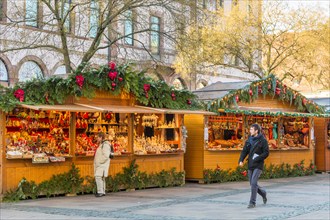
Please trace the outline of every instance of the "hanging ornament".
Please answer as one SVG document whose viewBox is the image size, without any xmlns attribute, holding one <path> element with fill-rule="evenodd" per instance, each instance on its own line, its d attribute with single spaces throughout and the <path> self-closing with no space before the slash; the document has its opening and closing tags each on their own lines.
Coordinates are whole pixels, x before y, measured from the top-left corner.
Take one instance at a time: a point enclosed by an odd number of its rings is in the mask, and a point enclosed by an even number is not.
<svg viewBox="0 0 330 220">
<path fill-rule="evenodd" d="M 114 82 L 113 81 L 111 85 L 113 88 L 116 87 L 116 83 Z"/>
<path fill-rule="evenodd" d="M 239 102 L 239 96 L 237 94 L 235 97 L 236 102 Z"/>
<path fill-rule="evenodd" d="M 305 98 L 304 98 L 302 102 L 303 102 L 304 105 L 306 105 L 307 101 Z"/>
<path fill-rule="evenodd" d="M 85 78 L 84 77 L 81 73 L 80 75 L 77 75 L 76 78 L 76 83 L 79 87 L 81 90 L 84 83 Z"/>
<path fill-rule="evenodd" d="M 173 101 L 177 100 L 176 99 L 176 96 L 174 92 L 172 92 L 171 95 Z"/>
<path fill-rule="evenodd" d="M 121 82 L 123 81 L 123 78 L 122 77 L 118 77 L 118 81 Z"/>
<path fill-rule="evenodd" d="M 188 106 L 189 105 L 193 104 L 192 103 L 192 102 L 189 98 L 187 101 Z"/>
<path fill-rule="evenodd" d="M 276 88 L 276 92 L 275 90 L 276 95 L 280 95 L 281 91 L 281 89 L 280 88 Z"/>
<path fill-rule="evenodd" d="M 50 102 L 49 101 L 49 97 L 48 93 L 46 93 L 45 98 L 46 103 Z"/>
<path fill-rule="evenodd" d="M 116 66 L 115 62 L 111 61 L 108 63 L 109 68 L 112 70 L 113 70 L 117 67 Z"/>
<path fill-rule="evenodd" d="M 20 102 L 23 102 L 24 100 L 24 95 L 25 93 L 23 89 L 18 89 L 14 92 L 14 96 L 18 99 L 19 99 Z"/>
<path fill-rule="evenodd" d="M 249 93 L 251 97 L 253 94 L 253 92 L 251 88 L 250 87 Z"/>
<path fill-rule="evenodd" d="M 148 98 L 149 96 L 148 97 L 148 92 L 150 89 L 150 84 L 144 84 L 143 88 L 145 93 L 145 97 Z"/>
<path fill-rule="evenodd" d="M 268 89 L 271 89 L 271 84 L 268 84 Z"/>
<path fill-rule="evenodd" d="M 109 71 L 108 76 L 113 82 L 114 80 L 117 76 L 118 73 L 116 72 L 110 72 Z"/>
<path fill-rule="evenodd" d="M 262 93 L 262 87 L 260 86 L 258 86 L 258 93 Z"/>
</svg>

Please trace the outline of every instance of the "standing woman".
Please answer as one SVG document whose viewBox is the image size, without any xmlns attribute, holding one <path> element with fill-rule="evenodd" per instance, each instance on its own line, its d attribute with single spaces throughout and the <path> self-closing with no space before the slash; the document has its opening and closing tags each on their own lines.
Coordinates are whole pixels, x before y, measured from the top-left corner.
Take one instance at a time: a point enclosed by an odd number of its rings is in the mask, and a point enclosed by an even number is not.
<svg viewBox="0 0 330 220">
<path fill-rule="evenodd" d="M 97 134 L 97 141 L 99 145 L 99 146 L 96 151 L 94 159 L 94 174 L 97 187 L 97 193 L 94 195 L 97 197 L 105 196 L 105 190 L 106 186 L 105 177 L 107 177 L 110 164 L 110 160 L 111 146 L 109 142 L 105 138 L 105 133 L 101 132 Z"/>
</svg>

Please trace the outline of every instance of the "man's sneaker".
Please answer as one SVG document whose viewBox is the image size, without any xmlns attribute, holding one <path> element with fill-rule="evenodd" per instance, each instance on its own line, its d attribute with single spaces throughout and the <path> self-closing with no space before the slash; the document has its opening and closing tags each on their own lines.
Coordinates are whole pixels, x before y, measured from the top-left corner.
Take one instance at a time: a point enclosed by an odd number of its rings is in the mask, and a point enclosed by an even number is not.
<svg viewBox="0 0 330 220">
<path fill-rule="evenodd" d="M 265 196 L 263 198 L 263 204 L 266 204 L 267 202 L 267 193 L 265 193 Z"/>
<path fill-rule="evenodd" d="M 254 204 L 249 204 L 247 207 L 248 209 L 255 208 L 257 206 Z"/>
</svg>

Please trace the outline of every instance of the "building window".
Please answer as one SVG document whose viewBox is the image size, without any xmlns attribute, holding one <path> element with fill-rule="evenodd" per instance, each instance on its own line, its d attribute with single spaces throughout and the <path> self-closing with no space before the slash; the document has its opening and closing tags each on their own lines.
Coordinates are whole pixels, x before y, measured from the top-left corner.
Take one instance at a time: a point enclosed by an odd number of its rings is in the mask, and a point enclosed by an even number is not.
<svg viewBox="0 0 330 220">
<path fill-rule="evenodd" d="M 0 61 L 0 81 L 8 81 L 8 72 L 5 64 L 1 59 Z"/>
<path fill-rule="evenodd" d="M 184 86 L 182 82 L 179 78 L 178 78 L 174 80 L 173 83 L 173 87 L 177 90 L 183 90 L 184 88 Z"/>
<path fill-rule="evenodd" d="M 224 0 L 220 0 L 219 2 L 219 6 L 222 8 L 224 8 Z"/>
<path fill-rule="evenodd" d="M 38 0 L 26 0 L 25 2 L 26 6 L 25 15 L 25 24 L 29 26 L 36 27 L 38 27 Z"/>
<path fill-rule="evenodd" d="M 66 73 L 66 67 L 63 65 L 62 65 L 58 67 L 57 68 L 54 73 L 54 75 L 65 75 Z"/>
<path fill-rule="evenodd" d="M 61 19 L 64 20 L 64 28 L 66 32 L 71 32 L 71 19 L 70 12 L 71 0 L 67 0 L 66 2 L 65 0 L 61 13 Z"/>
<path fill-rule="evenodd" d="M 4 20 L 5 16 L 5 12 L 4 1 L 6 0 L 0 0 L 0 21 Z"/>
<path fill-rule="evenodd" d="M 207 9 L 206 0 L 202 0 L 202 7 L 203 9 Z"/>
<path fill-rule="evenodd" d="M 124 32 L 125 37 L 124 40 L 125 44 L 132 45 L 133 45 L 134 36 L 133 33 L 134 29 L 133 24 L 133 14 L 131 10 L 127 10 L 129 11 L 126 11 L 124 17 L 125 15 Z"/>
<path fill-rule="evenodd" d="M 96 37 L 98 27 L 99 23 L 99 7 L 98 3 L 94 0 L 90 2 L 90 37 Z"/>
<path fill-rule="evenodd" d="M 151 16 L 151 34 L 150 38 L 151 44 L 151 53 L 154 54 L 159 54 L 160 52 L 160 33 L 159 35 L 160 27 L 160 18 L 155 16 Z"/>
<path fill-rule="evenodd" d="M 36 78 L 42 78 L 43 76 L 42 70 L 41 69 L 38 64 L 32 61 L 28 61 L 24 63 L 23 64 L 20 69 L 18 75 L 18 80 L 19 82 L 23 82 Z"/>
<path fill-rule="evenodd" d="M 205 87 L 206 85 L 207 87 L 207 83 L 203 82 L 199 81 L 201 82 L 198 82 L 196 88 L 197 90 Z"/>
</svg>

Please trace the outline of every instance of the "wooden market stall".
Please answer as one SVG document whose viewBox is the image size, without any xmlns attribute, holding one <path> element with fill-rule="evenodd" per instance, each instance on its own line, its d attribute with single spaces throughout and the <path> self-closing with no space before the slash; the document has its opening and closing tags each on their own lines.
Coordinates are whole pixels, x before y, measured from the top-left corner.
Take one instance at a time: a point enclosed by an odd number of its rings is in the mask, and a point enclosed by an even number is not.
<svg viewBox="0 0 330 220">
<path fill-rule="evenodd" d="M 299 163 L 303 160 L 308 164 L 310 161 L 314 162 L 315 151 L 314 144 L 314 119 L 307 109 L 318 109 L 319 107 L 314 103 L 310 101 L 297 92 L 291 90 L 279 82 L 274 76 L 262 80 L 250 83 L 242 83 L 234 89 L 225 91 L 227 86 L 222 83 L 218 83 L 219 89 L 212 85 L 212 90 L 208 93 L 206 87 L 201 94 L 196 93 L 200 98 L 205 99 L 210 96 L 209 109 L 219 112 L 217 116 L 185 115 L 185 121 L 189 134 L 187 141 L 188 148 L 185 157 L 185 163 L 186 179 L 203 180 L 203 169 L 213 169 L 220 167 L 223 169 L 236 169 L 240 153 L 249 134 L 249 126 L 254 123 L 258 123 L 263 128 L 263 133 L 268 141 L 270 149 L 270 156 L 265 160 L 266 165 L 272 164 L 276 165 L 284 163 L 292 164 Z M 215 99 L 217 88 L 223 95 Z M 297 99 L 296 104 L 292 104 L 293 99 Z"/>
<path fill-rule="evenodd" d="M 15 187 L 22 178 L 39 183 L 50 178 L 53 174 L 58 174 L 68 171 L 73 163 L 79 168 L 82 176 L 93 176 L 93 157 L 97 146 L 94 138 L 96 133 L 102 131 L 106 133 L 114 146 L 115 156 L 111 162 L 110 175 L 114 175 L 122 171 L 122 167 L 127 167 L 135 159 L 141 172 L 154 173 L 174 168 L 178 171 L 184 171 L 184 162 L 183 158 L 185 147 L 184 129 L 183 113 L 205 114 L 205 112 L 188 111 L 180 111 L 152 108 L 134 105 L 134 101 L 129 95 L 113 96 L 100 92 L 93 99 L 81 98 L 70 101 L 62 105 L 30 105 L 22 104 L 9 113 L 1 112 L 1 141 L 3 148 L 1 157 L 2 187 L 3 192 Z"/>
<path fill-rule="evenodd" d="M 318 171 L 326 172 L 330 172 L 330 121 L 329 116 L 328 116 L 324 118 L 318 117 L 314 118 L 315 132 L 315 140 L 316 138 L 315 145 L 316 150 L 315 153 L 315 163 Z"/>
<path fill-rule="evenodd" d="M 109 170 L 110 176 L 121 172 L 135 160 L 139 170 L 148 174 L 157 173 L 163 170 L 169 171 L 175 168 L 177 172 L 184 172 L 184 155 L 186 144 L 186 130 L 184 124 L 184 114 L 205 114 L 205 112 L 193 111 L 194 101 L 194 96 L 191 92 L 184 90 L 177 90 L 161 81 L 154 81 L 150 78 L 131 70 L 128 65 L 118 67 L 112 62 L 97 69 L 87 68 L 82 72 L 69 75 L 67 79 L 60 78 L 38 79 L 18 84 L 10 88 L 0 88 L 0 177 L 0 194 L 16 187 L 23 177 L 38 184 L 43 181 L 49 179 L 54 175 L 69 171 L 72 164 L 79 168 L 81 176 L 93 176 L 93 158 L 97 145 L 95 138 L 96 134 L 101 131 L 106 133 L 113 146 L 115 152 Z"/>
<path fill-rule="evenodd" d="M 316 117 L 314 118 L 315 132 L 315 162 L 317 170 L 323 172 L 330 172 L 330 113 L 329 115 L 330 109 L 330 102 L 329 97 L 325 97 L 323 98 L 312 98 L 313 101 L 326 108 L 327 114 L 322 115 L 322 117 Z"/>
</svg>

